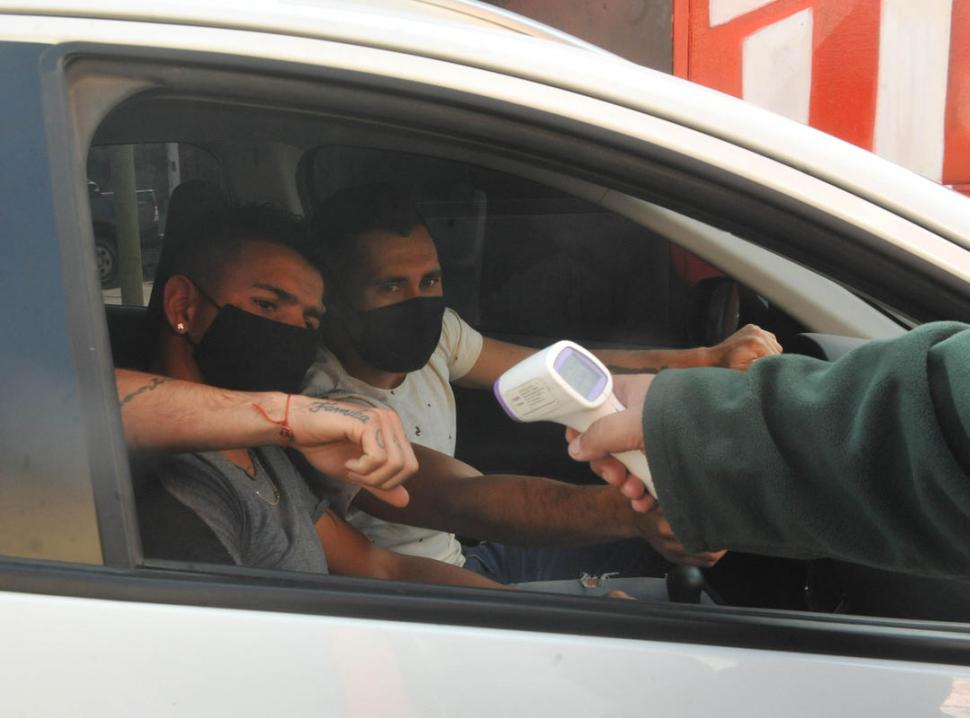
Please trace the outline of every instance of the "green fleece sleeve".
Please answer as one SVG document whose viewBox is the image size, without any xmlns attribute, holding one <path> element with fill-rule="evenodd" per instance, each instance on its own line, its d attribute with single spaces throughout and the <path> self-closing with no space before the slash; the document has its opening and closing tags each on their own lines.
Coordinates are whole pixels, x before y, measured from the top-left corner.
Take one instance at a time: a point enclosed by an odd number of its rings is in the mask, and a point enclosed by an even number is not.
<svg viewBox="0 0 970 718">
<path fill-rule="evenodd" d="M 898 339 L 868 343 L 832 363 L 791 355 L 761 359 L 746 374 L 717 368 L 662 371 L 650 387 L 643 411 L 645 448 L 661 505 L 678 538 L 691 550 L 729 549 L 794 557 L 830 557 L 878 567 L 931 575 L 970 576 L 970 326 L 950 322 L 925 325 Z"/>
</svg>

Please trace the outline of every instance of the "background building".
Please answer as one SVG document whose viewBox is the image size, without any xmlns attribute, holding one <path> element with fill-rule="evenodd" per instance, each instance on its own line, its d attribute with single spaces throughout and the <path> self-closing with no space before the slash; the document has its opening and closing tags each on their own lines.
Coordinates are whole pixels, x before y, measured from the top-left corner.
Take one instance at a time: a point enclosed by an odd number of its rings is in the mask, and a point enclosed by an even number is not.
<svg viewBox="0 0 970 718">
<path fill-rule="evenodd" d="M 861 146 L 932 179 L 970 195 L 970 0 L 598 0 L 494 0 L 494 4 L 555 26 L 634 61 L 740 97 Z"/>
</svg>

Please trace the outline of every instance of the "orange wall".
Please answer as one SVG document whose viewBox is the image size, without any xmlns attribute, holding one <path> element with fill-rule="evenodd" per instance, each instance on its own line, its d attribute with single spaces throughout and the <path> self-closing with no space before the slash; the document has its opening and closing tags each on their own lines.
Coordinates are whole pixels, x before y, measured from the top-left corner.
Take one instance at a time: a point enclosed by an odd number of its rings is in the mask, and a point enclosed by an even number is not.
<svg viewBox="0 0 970 718">
<path fill-rule="evenodd" d="M 970 0 L 838 0 L 673 0 L 674 74 L 737 96 L 758 96 L 761 104 L 889 158 L 962 191 L 970 191 Z M 776 98 L 743 80 L 746 71 L 768 85 L 782 75 Z M 773 55 L 760 40 L 775 31 L 791 33 Z M 792 83 L 806 82 L 801 103 L 784 84 L 785 72 L 792 72 Z M 807 54 L 790 49 L 799 42 L 799 32 L 803 34 Z M 923 49 L 916 38 L 921 32 L 931 39 Z M 926 49 L 940 61 L 926 61 Z M 934 33 L 943 33 L 942 42 L 933 42 Z M 744 67 L 759 62 L 769 67 Z M 925 8 L 922 18 L 911 16 Z M 803 63 L 804 67 L 792 69 L 792 63 Z M 918 27 L 904 25 L 915 20 Z"/>
</svg>

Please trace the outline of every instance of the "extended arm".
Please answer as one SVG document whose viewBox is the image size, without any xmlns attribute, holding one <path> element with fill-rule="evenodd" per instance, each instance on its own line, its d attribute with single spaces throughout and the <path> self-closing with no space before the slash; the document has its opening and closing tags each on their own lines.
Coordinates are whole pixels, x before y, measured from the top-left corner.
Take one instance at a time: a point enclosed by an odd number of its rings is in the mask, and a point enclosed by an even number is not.
<svg viewBox="0 0 970 718">
<path fill-rule="evenodd" d="M 594 350 L 593 353 L 611 368 L 630 371 L 656 371 L 663 368 L 686 368 L 708 366 L 719 366 L 735 369 L 745 370 L 758 358 L 780 353 L 782 349 L 773 334 L 753 325 L 747 325 L 714 347 L 703 347 L 684 349 L 616 350 L 608 349 Z M 485 337 L 483 341 L 481 352 L 473 368 L 457 383 L 474 388 L 490 388 L 496 379 L 507 370 L 535 352 L 533 348 L 520 346 Z"/>
<path fill-rule="evenodd" d="M 648 388 L 641 421 L 632 409 L 599 421 L 569 447 L 574 458 L 593 459 L 614 451 L 644 446 L 662 504 L 677 534 L 690 548 L 717 546 L 777 555 L 831 557 L 881 568 L 937 575 L 970 575 L 965 539 L 970 512 L 970 328 L 954 322 L 923 326 L 896 340 L 869 343 L 832 363 L 801 357 L 779 357 L 756 365 L 746 375 L 712 369 L 662 373 Z M 606 458 L 599 473 L 619 469 Z"/>
<path fill-rule="evenodd" d="M 403 555 L 378 547 L 348 524 L 328 510 L 317 522 L 316 529 L 326 553 L 330 570 L 332 574 L 474 587 L 503 589 L 508 587 L 459 567 L 431 559 Z"/>
<path fill-rule="evenodd" d="M 415 449 L 420 465 L 419 471 L 408 485 L 412 499 L 406 508 L 393 508 L 360 493 L 353 503 L 356 507 L 384 520 L 420 526 L 514 545 L 541 546 L 581 545 L 633 537 L 645 538 L 668 559 L 680 563 L 711 565 L 720 557 L 719 553 L 688 554 L 677 541 L 659 508 L 642 514 L 632 510 L 628 501 L 608 486 L 578 486 L 548 479 L 528 476 L 500 475 L 483 476 L 473 468 L 455 459 L 417 445 Z"/>
<path fill-rule="evenodd" d="M 140 372 L 117 369 L 116 379 L 126 439 L 131 450 L 178 452 L 243 448 L 287 443 L 303 453 L 312 465 L 327 474 L 381 490 L 381 499 L 406 504 L 407 496 L 403 488 L 396 488 L 417 469 L 417 463 L 395 412 L 295 395 L 289 396 L 276 392 L 247 392 L 231 391 Z M 292 438 L 281 437 L 281 425 L 273 422 L 285 419 L 292 431 Z"/>
<path fill-rule="evenodd" d="M 783 349 L 773 334 L 749 323 L 720 343 L 712 347 L 699 347 L 688 349 L 612 350 L 597 350 L 593 353 L 611 369 L 637 372 L 653 372 L 665 368 L 719 367 L 746 370 L 756 359 L 781 353 Z"/>
</svg>

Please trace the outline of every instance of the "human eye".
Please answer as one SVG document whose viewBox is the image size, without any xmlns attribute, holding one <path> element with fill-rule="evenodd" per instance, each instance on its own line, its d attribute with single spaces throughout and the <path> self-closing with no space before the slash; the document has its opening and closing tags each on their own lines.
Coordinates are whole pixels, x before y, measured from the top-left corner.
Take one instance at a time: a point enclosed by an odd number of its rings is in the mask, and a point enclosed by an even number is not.
<svg viewBox="0 0 970 718">
<path fill-rule="evenodd" d="M 258 298 L 253 298 L 252 303 L 263 312 L 268 313 L 274 312 L 277 308 L 277 303 L 274 301 L 269 299 L 256 297 Z"/>
<path fill-rule="evenodd" d="M 400 290 L 400 283 L 396 282 L 389 282 L 378 285 L 378 292 L 382 295 L 392 295 L 398 293 Z"/>
</svg>

